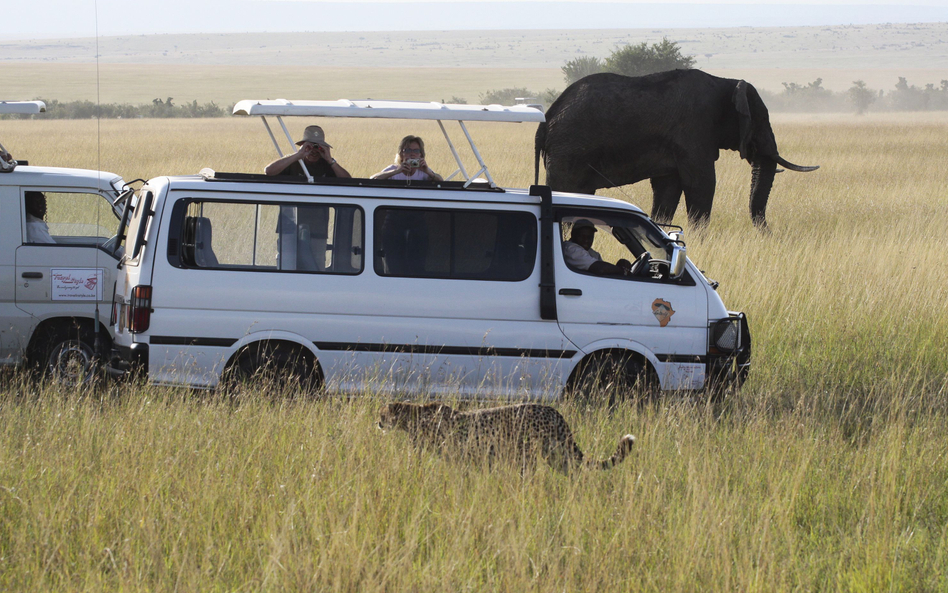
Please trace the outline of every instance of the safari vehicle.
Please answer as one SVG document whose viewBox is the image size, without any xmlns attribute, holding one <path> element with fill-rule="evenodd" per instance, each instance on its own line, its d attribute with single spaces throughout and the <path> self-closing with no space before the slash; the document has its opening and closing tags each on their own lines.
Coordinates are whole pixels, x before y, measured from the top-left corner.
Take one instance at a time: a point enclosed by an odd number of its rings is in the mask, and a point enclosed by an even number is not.
<svg viewBox="0 0 948 593">
<path fill-rule="evenodd" d="M 117 175 L 100 171 L 36 166 L 12 159 L 0 161 L 0 365 L 17 365 L 25 362 L 65 383 L 79 383 L 95 376 L 97 360 L 105 357 L 112 348 L 109 320 L 117 258 L 108 239 L 116 233 L 122 209 L 120 199 L 126 183 Z M 31 114 L 45 112 L 45 104 L 40 101 L 0 102 L 0 114 Z M 31 204 L 45 210 L 45 223 L 43 213 L 33 219 L 27 209 Z M 38 225 L 44 229 L 41 237 L 33 236 L 30 225 Z"/>
<path fill-rule="evenodd" d="M 222 379 L 251 377 L 263 368 L 301 377 L 301 384 L 352 393 L 460 394 L 464 396 L 549 399 L 611 373 L 629 384 L 641 378 L 664 390 L 696 390 L 715 382 L 741 383 L 750 365 L 750 338 L 744 314 L 728 312 L 709 281 L 686 257 L 680 234 L 667 234 L 637 207 L 615 199 L 552 192 L 545 186 L 508 190 L 495 184 L 463 121 L 540 122 L 544 115 L 534 108 L 374 101 L 294 102 L 281 100 L 237 102 L 235 115 L 262 117 L 279 154 L 283 155 L 266 117 L 276 117 L 292 147 L 284 116 L 429 119 L 438 121 L 459 167 L 445 182 L 283 177 L 203 171 L 201 175 L 153 178 L 129 201 L 126 246 L 115 295 L 117 371 L 137 367 L 153 383 L 214 388 Z M 562 248 L 572 226 L 582 221 L 598 228 L 596 249 L 639 262 L 631 275 L 599 276 L 569 267 Z M 480 168 L 469 175 L 444 127 L 444 122 L 458 121 Z"/>
</svg>

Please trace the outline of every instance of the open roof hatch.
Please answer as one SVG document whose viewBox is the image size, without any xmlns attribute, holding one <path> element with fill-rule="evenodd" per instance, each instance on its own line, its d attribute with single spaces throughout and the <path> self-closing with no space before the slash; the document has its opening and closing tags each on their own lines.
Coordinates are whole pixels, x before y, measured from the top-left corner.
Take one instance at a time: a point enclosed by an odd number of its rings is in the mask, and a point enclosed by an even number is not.
<svg viewBox="0 0 948 593">
<path fill-rule="evenodd" d="M 466 126 L 464 121 L 525 122 L 545 122 L 545 116 L 539 109 L 525 105 L 506 106 L 488 105 L 448 104 L 432 102 L 388 101 L 363 100 L 357 101 L 344 100 L 332 101 L 293 101 L 279 99 L 275 100 L 242 100 L 234 106 L 233 115 L 260 116 L 280 156 L 284 155 L 266 117 L 275 116 L 292 148 L 294 142 L 282 118 L 288 116 L 373 118 L 392 119 L 416 119 L 437 121 L 459 168 L 444 179 L 449 180 L 460 174 L 463 178 L 465 188 L 481 174 L 485 175 L 491 188 L 497 187 Z M 469 175 L 444 126 L 443 121 L 457 121 L 472 150 L 480 169 Z M 313 183 L 313 177 L 307 172 L 308 181 Z"/>
</svg>

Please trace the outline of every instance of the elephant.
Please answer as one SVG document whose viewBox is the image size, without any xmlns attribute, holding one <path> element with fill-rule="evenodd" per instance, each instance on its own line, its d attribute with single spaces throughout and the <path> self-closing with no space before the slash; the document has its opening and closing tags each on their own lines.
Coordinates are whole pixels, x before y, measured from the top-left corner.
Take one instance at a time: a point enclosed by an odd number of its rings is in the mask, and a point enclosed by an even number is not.
<svg viewBox="0 0 948 593">
<path fill-rule="evenodd" d="M 686 69 L 635 77 L 606 73 L 592 74 L 570 85 L 546 112 L 546 121 L 539 125 L 535 139 L 535 177 L 539 184 L 539 163 L 542 155 L 548 184 L 554 190 L 593 194 L 597 189 L 618 186 L 649 179 L 653 191 L 652 217 L 656 222 L 670 223 L 684 191 L 688 219 L 693 226 L 709 223 L 716 182 L 714 163 L 722 149 L 735 150 L 752 165 L 750 209 L 753 224 L 766 229 L 765 210 L 778 166 L 801 172 L 815 171 L 819 166 L 798 166 L 780 157 L 770 123 L 768 111 L 756 89 L 746 81 L 713 76 L 699 70 Z"/>
</svg>

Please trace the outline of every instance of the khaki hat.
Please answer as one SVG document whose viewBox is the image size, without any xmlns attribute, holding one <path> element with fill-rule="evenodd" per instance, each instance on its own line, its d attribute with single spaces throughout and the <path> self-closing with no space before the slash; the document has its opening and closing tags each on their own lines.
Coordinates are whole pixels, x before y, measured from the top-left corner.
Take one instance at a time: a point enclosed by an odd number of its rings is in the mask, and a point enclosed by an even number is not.
<svg viewBox="0 0 948 593">
<path fill-rule="evenodd" d="M 300 141 L 296 142 L 296 145 L 301 145 L 306 142 L 325 146 L 332 148 L 325 140 L 325 136 L 321 127 L 316 125 L 312 125 L 305 128 L 303 137 Z"/>
</svg>

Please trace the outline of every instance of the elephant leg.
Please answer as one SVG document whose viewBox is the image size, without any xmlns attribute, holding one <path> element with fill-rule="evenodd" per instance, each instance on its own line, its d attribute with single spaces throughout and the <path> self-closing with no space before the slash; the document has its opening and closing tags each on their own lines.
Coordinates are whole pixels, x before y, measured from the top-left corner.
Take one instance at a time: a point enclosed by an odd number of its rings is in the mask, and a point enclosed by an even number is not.
<svg viewBox="0 0 948 593">
<path fill-rule="evenodd" d="M 716 184 L 716 177 L 713 162 L 683 186 L 689 222 L 692 226 L 704 226 L 709 224 Z"/>
<path fill-rule="evenodd" d="M 661 223 L 671 223 L 680 201 L 682 190 L 681 181 L 677 175 L 667 175 L 669 176 L 655 177 L 651 178 L 650 181 L 653 193 L 653 201 L 651 217 L 654 221 Z"/>
</svg>

